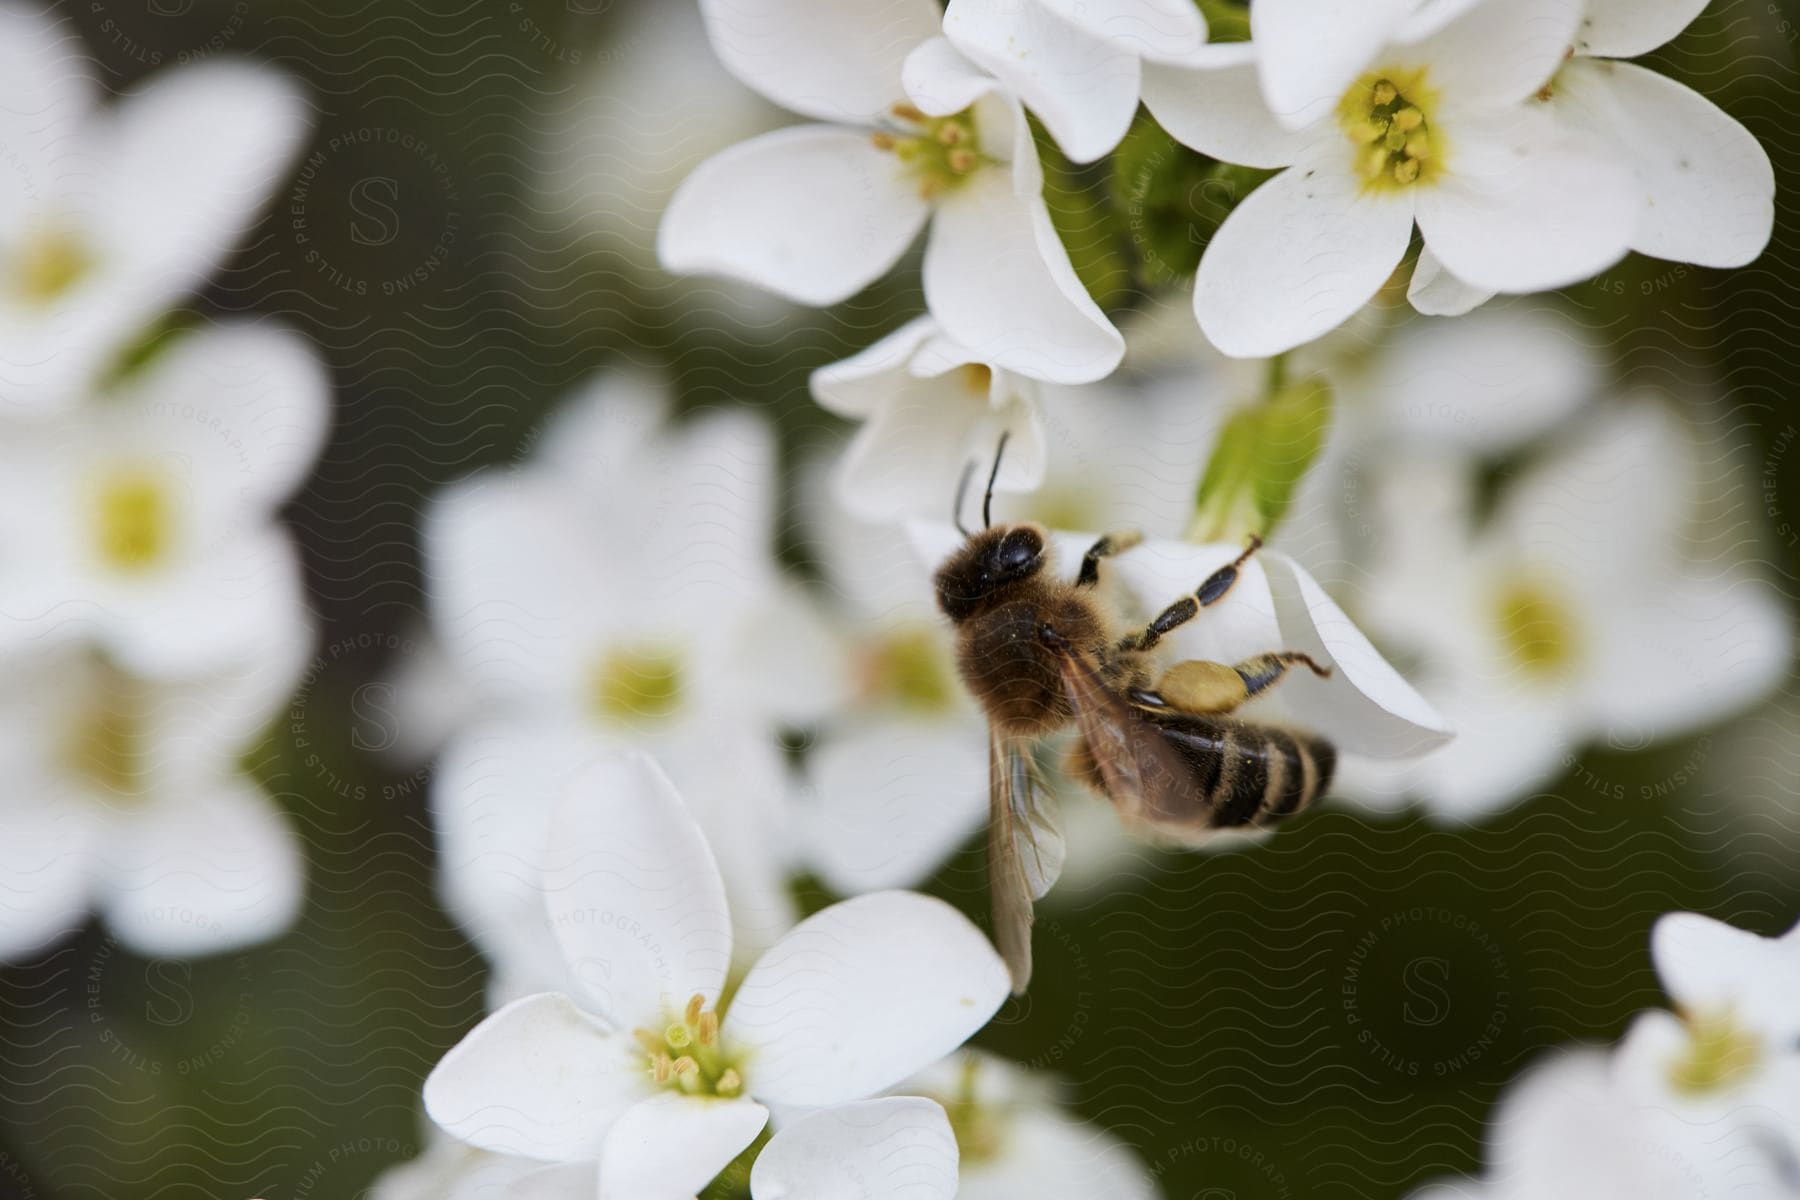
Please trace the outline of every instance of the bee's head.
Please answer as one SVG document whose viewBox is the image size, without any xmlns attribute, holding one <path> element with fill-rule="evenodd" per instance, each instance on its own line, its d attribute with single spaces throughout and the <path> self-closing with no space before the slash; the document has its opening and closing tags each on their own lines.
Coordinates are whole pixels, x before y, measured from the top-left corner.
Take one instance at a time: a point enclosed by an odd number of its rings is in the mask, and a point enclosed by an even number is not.
<svg viewBox="0 0 1800 1200">
<path fill-rule="evenodd" d="M 1044 528 L 1033 524 L 1008 524 L 971 534 L 963 546 L 945 562 L 933 578 L 940 607 L 953 621 L 962 621 L 1005 599 L 1009 588 L 1038 574 L 1046 564 L 1046 540 Z"/>
</svg>

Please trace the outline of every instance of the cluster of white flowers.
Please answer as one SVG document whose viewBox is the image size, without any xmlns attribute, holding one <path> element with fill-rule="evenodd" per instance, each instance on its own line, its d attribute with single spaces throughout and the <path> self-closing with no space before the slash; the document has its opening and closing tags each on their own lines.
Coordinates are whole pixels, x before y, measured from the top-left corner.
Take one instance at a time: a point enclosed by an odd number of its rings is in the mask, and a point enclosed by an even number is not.
<svg viewBox="0 0 1800 1200">
<path fill-rule="evenodd" d="M 163 72 L 105 105 L 73 35 L 37 12 L 0 5 L 0 140 L 10 181 L 0 192 L 0 712 L 0 764 L 9 783 L 0 799 L 0 959 L 32 955 L 98 910 L 121 942 L 146 955 L 211 953 L 274 935 L 297 911 L 302 889 L 300 849 L 275 806 L 246 772 L 242 757 L 301 676 L 311 642 L 296 554 L 274 513 L 306 475 L 323 442 L 329 409 L 325 371 L 299 335 L 245 318 L 173 331 L 168 316 L 223 260 L 282 179 L 308 127 L 302 96 L 282 75 L 226 61 Z"/>
<path fill-rule="evenodd" d="M 1412 1200 L 1556 1200 L 1581 1197 L 1681 1200 L 1710 1196 L 1781 1197 L 1794 1195 L 1800 1179 L 1800 1009 L 1793 1000 L 1800 983 L 1800 927 L 1771 940 L 1697 914 L 1676 913 L 1660 919 L 1651 937 L 1655 967 L 1675 1010 L 1640 1013 L 1616 1047 L 1558 1050 L 1511 1085 L 1490 1122 L 1488 1169 L 1482 1179 L 1442 1182 L 1415 1193 Z"/>
</svg>

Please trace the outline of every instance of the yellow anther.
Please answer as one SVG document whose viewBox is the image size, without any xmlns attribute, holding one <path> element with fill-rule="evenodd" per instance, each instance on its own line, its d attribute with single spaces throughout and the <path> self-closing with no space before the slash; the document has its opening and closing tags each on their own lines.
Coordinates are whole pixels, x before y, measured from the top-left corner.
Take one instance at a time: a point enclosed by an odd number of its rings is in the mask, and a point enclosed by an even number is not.
<svg viewBox="0 0 1800 1200">
<path fill-rule="evenodd" d="M 672 1079 L 674 1067 L 673 1060 L 665 1053 L 658 1052 L 653 1058 L 651 1067 L 654 1080 L 660 1084 L 666 1084 Z"/>
<path fill-rule="evenodd" d="M 1404 149 L 1407 155 L 1414 159 L 1423 160 L 1429 158 L 1430 140 L 1425 134 L 1416 134 L 1407 140 Z"/>
<path fill-rule="evenodd" d="M 916 107 L 908 103 L 902 102 L 893 105 L 890 111 L 898 118 L 909 123 L 921 123 L 927 120 L 926 114 Z"/>
<path fill-rule="evenodd" d="M 896 147 L 897 142 L 893 135 L 882 131 L 875 131 L 871 136 L 871 143 L 880 151 L 893 151 Z"/>
<path fill-rule="evenodd" d="M 707 1011 L 700 1014 L 697 1024 L 697 1035 L 700 1045 L 708 1047 L 715 1045 L 718 1039 L 719 1023 L 716 1012 Z"/>
<path fill-rule="evenodd" d="M 735 1069 L 727 1068 L 719 1077 L 715 1089 L 718 1095 L 726 1097 L 735 1097 L 741 1093 L 743 1085 L 741 1076 Z"/>
<path fill-rule="evenodd" d="M 1408 106 L 1395 113 L 1392 122 L 1402 130 L 1409 132 L 1418 128 L 1423 120 L 1423 114 L 1415 107 Z"/>
<path fill-rule="evenodd" d="M 1382 143 L 1386 150 L 1393 152 L 1401 150 L 1407 141 L 1406 133 L 1396 126 L 1390 128 L 1384 137 Z"/>
<path fill-rule="evenodd" d="M 1415 159 L 1408 158 L 1397 162 L 1393 168 L 1394 179 L 1401 184 L 1410 184 L 1416 180 L 1420 171 L 1420 163 Z"/>
<path fill-rule="evenodd" d="M 974 168 L 977 162 L 976 154 L 965 148 L 958 147 L 950 151 L 946 156 L 946 162 L 951 170 L 959 174 L 966 174 Z"/>
<path fill-rule="evenodd" d="M 699 1065 L 696 1059 L 690 1056 L 684 1055 L 673 1060 L 673 1071 L 678 1076 L 686 1076 L 697 1073 L 699 1069 Z"/>
<path fill-rule="evenodd" d="M 645 1052 L 653 1057 L 663 1052 L 663 1043 L 655 1034 L 648 1030 L 642 1028 L 634 1030 L 634 1036 Z"/>
<path fill-rule="evenodd" d="M 936 135 L 939 142 L 947 146 L 953 146 L 958 144 L 966 138 L 968 132 L 957 122 L 953 120 L 944 123 L 938 130 Z"/>
<path fill-rule="evenodd" d="M 1390 104 L 1396 99 L 1398 92 L 1394 84 L 1383 78 L 1375 83 L 1371 92 L 1373 104 L 1377 106 L 1384 106 Z"/>
</svg>

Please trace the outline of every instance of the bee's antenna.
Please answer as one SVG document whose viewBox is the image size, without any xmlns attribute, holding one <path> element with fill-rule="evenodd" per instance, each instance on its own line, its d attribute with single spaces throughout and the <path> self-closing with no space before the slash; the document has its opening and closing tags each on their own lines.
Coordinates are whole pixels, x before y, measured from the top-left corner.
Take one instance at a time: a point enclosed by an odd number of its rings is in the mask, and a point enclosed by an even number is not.
<svg viewBox="0 0 1800 1200">
<path fill-rule="evenodd" d="M 984 496 L 982 510 L 984 528 L 991 528 L 991 503 L 995 486 L 1003 455 L 1010 433 L 1003 432 L 998 443 L 990 475 Z"/>
<path fill-rule="evenodd" d="M 974 460 L 970 460 L 962 471 L 956 491 L 953 507 L 953 525 L 966 538 L 972 536 L 970 531 L 963 526 L 961 516 L 967 492 L 976 464 Z"/>
</svg>

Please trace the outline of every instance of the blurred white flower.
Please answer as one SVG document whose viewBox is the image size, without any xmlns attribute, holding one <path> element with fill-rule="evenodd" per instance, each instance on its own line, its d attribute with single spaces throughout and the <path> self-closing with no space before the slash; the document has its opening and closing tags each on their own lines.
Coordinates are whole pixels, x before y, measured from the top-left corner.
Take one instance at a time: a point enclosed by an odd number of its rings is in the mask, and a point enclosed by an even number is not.
<svg viewBox="0 0 1800 1200">
<path fill-rule="evenodd" d="M 827 11 L 800 0 L 706 0 L 702 7 L 717 54 L 741 80 L 784 107 L 828 123 L 793 126 L 749 140 L 707 161 L 682 184 L 669 206 L 659 234 L 659 256 L 669 270 L 739 277 L 806 304 L 829 305 L 846 299 L 889 271 L 929 221 L 923 272 L 927 306 L 949 336 L 980 361 L 1041 379 L 1079 383 L 1108 375 L 1122 356 L 1123 340 L 1078 281 L 1042 198 L 1042 170 L 1019 102 L 937 35 L 941 15 L 933 0 L 841 0 Z"/>
<path fill-rule="evenodd" d="M 1414 1193 L 1413 1200 L 1692 1200 L 1696 1197 L 1739 1196 L 1768 1200 L 1794 1195 L 1800 1148 L 1800 1021 L 1792 1001 L 1800 979 L 1800 931 L 1767 940 L 1697 914 L 1677 913 L 1659 920 L 1652 943 L 1658 971 L 1678 1010 L 1642 1014 L 1621 1045 L 1610 1053 L 1588 1048 L 1558 1051 L 1509 1086 L 1490 1123 L 1487 1172 L 1480 1180 L 1447 1181 Z"/>
<path fill-rule="evenodd" d="M 66 412 L 9 428 L 0 440 L 0 648 L 80 640 L 98 645 L 128 671 L 169 677 L 220 668 L 262 650 L 272 619 L 300 602 L 299 560 L 275 513 L 307 474 L 321 447 L 329 419 L 328 379 L 310 346 L 295 333 L 244 324 L 226 324 L 187 334 L 105 394 Z"/>
<path fill-rule="evenodd" d="M 1737 267 L 1755 260 L 1769 240 L 1773 225 L 1774 176 L 1767 153 L 1749 131 L 1697 92 L 1647 68 L 1622 60 L 1645 54 L 1677 35 L 1704 9 L 1707 0 L 1677 0 L 1649 5 L 1623 0 L 1589 0 L 1569 57 L 1538 95 L 1560 126 L 1613 152 L 1632 170 L 1640 211 L 1628 248 L 1653 257 L 1711 267 Z M 1457 314 L 1486 299 L 1491 292 L 1460 282 L 1428 251 L 1422 255 L 1409 292 L 1423 310 Z"/>
<path fill-rule="evenodd" d="M 790 852 L 783 810 L 787 784 L 777 731 L 832 703 L 831 672 L 805 626 L 805 603 L 781 582 L 773 560 L 774 446 L 767 427 L 746 411 L 727 412 L 666 429 L 660 388 L 645 378 L 615 374 L 603 378 L 550 421 L 531 461 L 520 469 L 483 471 L 438 497 L 424 523 L 427 581 L 434 634 L 470 689 L 477 718 L 445 749 L 430 801 L 442 849 L 442 886 L 447 906 L 497 961 L 496 996 L 507 997 L 551 983 L 533 971 L 556 958 L 541 928 L 540 871 L 550 809 L 576 770 L 607 749 L 643 747 L 667 762 L 720 849 L 744 949 L 765 946 L 793 921 L 783 866 Z"/>
<path fill-rule="evenodd" d="M 1147 1171 L 1122 1142 L 1102 1128 L 1069 1115 L 1056 1103 L 1052 1088 L 1043 1081 L 993 1055 L 970 1050 L 927 1069 L 896 1090 L 931 1097 L 944 1107 L 960 1149 L 961 1184 L 957 1200 L 1093 1200 L 1155 1200 L 1161 1193 Z"/>
<path fill-rule="evenodd" d="M 562 1165 L 548 1166 L 535 1159 L 490 1153 L 450 1138 L 432 1126 L 429 1131 L 427 1148 L 418 1157 L 390 1168 L 377 1178 L 367 1193 L 367 1200 L 594 1200 L 595 1186 L 592 1169 Z"/>
<path fill-rule="evenodd" d="M 1042 122 L 1064 154 L 1077 163 L 1092 162 L 1112 150 L 1125 134 L 1137 110 L 1143 61 L 1197 65 L 1207 61 L 1207 27 L 1199 6 L 1191 0 L 950 0 L 943 18 L 943 33 L 963 55 L 1004 82 Z"/>
<path fill-rule="evenodd" d="M 243 770 L 239 761 L 296 685 L 310 647 L 297 606 L 264 628 L 268 647 L 257 662 L 179 682 L 156 681 L 130 675 L 94 651 L 71 646 L 8 662 L 0 698 L 0 770 L 9 782 L 0 800 L 0 960 L 25 958 L 79 925 L 89 911 L 98 910 L 119 942 L 146 956 L 184 956 L 220 952 L 273 937 L 290 923 L 302 900 L 301 848 L 272 801 Z"/>
<path fill-rule="evenodd" d="M 1225 354 L 1250 358 L 1283 352 L 1332 330 L 1371 299 L 1404 257 L 1416 221 L 1429 251 L 1460 280 L 1491 291 L 1530 292 L 1576 283 L 1621 258 L 1631 241 L 1641 203 L 1627 170 L 1608 152 L 1573 134 L 1532 98 L 1556 71 L 1575 35 L 1581 0 L 1482 0 L 1435 5 L 1369 58 L 1373 65 L 1350 83 L 1332 105 L 1310 105 L 1296 128 L 1287 130 L 1261 97 L 1248 49 L 1236 64 L 1205 70 L 1160 69 L 1145 76 L 1145 101 L 1171 135 L 1202 152 L 1251 166 L 1285 168 L 1232 211 L 1208 244 L 1196 278 L 1195 309 L 1203 332 Z"/>
<path fill-rule="evenodd" d="M 1555 778 L 1581 744 L 1602 737 L 1629 748 L 1721 718 L 1763 694 L 1786 673 L 1792 640 L 1787 617 L 1775 596 L 1744 568 L 1684 552 L 1686 526 L 1693 516 L 1699 468 L 1691 435 L 1663 404 L 1642 395 L 1616 405 L 1507 487 L 1495 515 L 1477 528 L 1471 471 L 1451 456 L 1401 453 L 1383 463 L 1372 499 L 1381 531 L 1381 547 L 1368 565 L 1365 618 L 1377 635 L 1420 658 L 1419 685 L 1457 724 L 1455 743 L 1392 774 L 1346 772 L 1346 791 L 1377 805 L 1416 795 L 1440 814 L 1465 819 L 1483 816 Z"/>
<path fill-rule="evenodd" d="M 98 88 L 78 39 L 36 9 L 9 2 L 0 6 L 0 227 L 0 416 L 52 413 L 82 401 L 128 340 L 201 283 L 245 232 L 286 170 L 308 127 L 304 100 L 290 79 L 273 69 L 224 60 L 159 72 L 109 106 L 97 107 Z"/>
<path fill-rule="evenodd" d="M 969 1195 L 958 1188 L 958 1143 L 942 1107 L 934 1101 L 907 1095 L 849 1102 L 805 1113 L 783 1125 L 756 1157 L 749 1181 L 752 1200 L 842 1200 L 853 1195 L 871 1200 L 948 1200 Z"/>
<path fill-rule="evenodd" d="M 944 510 L 951 502 L 965 466 L 992 457 L 1002 435 L 1007 437 L 1007 451 L 996 486 L 997 491 L 1030 491 L 1042 481 L 1045 467 L 1044 435 L 1038 409 L 1039 383 L 984 362 L 945 335 L 931 316 L 913 320 L 856 355 L 813 372 L 810 388 L 821 406 L 838 415 L 864 421 L 838 463 L 836 496 L 846 509 L 871 522 Z"/>
<path fill-rule="evenodd" d="M 427 1111 L 448 1132 L 482 1149 L 558 1162 L 598 1162 L 600 1200 L 687 1200 L 750 1146 L 769 1120 L 770 1109 L 829 1109 L 867 1098 L 958 1047 L 996 1011 L 1010 987 L 1004 966 L 979 930 L 944 902 L 900 891 L 873 894 L 830 907 L 798 925 L 762 956 L 727 994 L 733 940 L 724 887 L 705 837 L 655 763 L 636 753 L 600 761 L 583 774 L 553 817 L 543 897 L 580 1000 L 553 993 L 523 998 L 491 1015 L 444 1058 L 424 1085 Z M 849 1145 L 865 1145 L 877 1159 L 885 1141 L 919 1145 L 913 1106 L 800 1117 L 791 1127 L 801 1146 L 778 1154 L 770 1142 L 765 1195 L 828 1195 L 834 1155 Z M 921 1194 L 948 1198 L 955 1193 L 954 1145 L 944 1174 L 945 1127 L 933 1154 L 929 1129 L 922 1138 L 936 1183 Z"/>
</svg>

